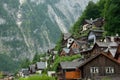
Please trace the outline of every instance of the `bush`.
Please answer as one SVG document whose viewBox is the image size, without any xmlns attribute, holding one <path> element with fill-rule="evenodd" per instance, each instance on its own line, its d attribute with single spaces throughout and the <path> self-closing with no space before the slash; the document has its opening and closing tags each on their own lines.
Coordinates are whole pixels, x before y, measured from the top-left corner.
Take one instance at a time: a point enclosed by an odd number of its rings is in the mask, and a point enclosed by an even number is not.
<svg viewBox="0 0 120 80">
<path fill-rule="evenodd" d="M 53 64 L 53 68 L 52 66 L 53 71 L 56 71 L 59 63 L 62 62 L 67 61 L 71 61 L 75 59 L 81 58 L 81 55 L 79 54 L 71 56 L 61 56 L 63 57 L 59 56 L 56 56 L 55 62 Z"/>
</svg>

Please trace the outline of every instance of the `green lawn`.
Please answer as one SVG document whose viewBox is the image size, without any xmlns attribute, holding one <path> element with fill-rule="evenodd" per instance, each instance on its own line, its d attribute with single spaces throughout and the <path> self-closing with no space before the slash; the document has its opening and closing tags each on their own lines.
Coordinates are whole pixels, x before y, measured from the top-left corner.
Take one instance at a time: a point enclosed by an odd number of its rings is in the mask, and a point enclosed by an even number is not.
<svg viewBox="0 0 120 80">
<path fill-rule="evenodd" d="M 18 80 L 55 80 L 55 78 L 54 77 L 50 77 L 46 75 L 34 75 L 30 76 L 26 78 L 21 78 Z"/>
</svg>

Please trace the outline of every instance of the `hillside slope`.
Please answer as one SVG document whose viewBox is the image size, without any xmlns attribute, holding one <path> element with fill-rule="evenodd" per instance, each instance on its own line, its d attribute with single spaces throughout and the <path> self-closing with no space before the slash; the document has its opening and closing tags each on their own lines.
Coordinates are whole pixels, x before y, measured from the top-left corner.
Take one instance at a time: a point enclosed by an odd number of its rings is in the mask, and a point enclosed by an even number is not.
<svg viewBox="0 0 120 80">
<path fill-rule="evenodd" d="M 32 59 L 35 53 L 42 53 L 48 49 L 54 47 L 55 44 L 59 37 L 62 31 L 62 33 L 64 33 L 68 32 L 68 31 L 73 24 L 78 18 L 82 13 L 89 1 L 90 0 L 0 0 L 0 54 L 6 54 L 10 58 L 15 61 L 19 61 L 22 59 L 27 58 Z M 95 2 L 98 0 L 92 0 Z"/>
</svg>

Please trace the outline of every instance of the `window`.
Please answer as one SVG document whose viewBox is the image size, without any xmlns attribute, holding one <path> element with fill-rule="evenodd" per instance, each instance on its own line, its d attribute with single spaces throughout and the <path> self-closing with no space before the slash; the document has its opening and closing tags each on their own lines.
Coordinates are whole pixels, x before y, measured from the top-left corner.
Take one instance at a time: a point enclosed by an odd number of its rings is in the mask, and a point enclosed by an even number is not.
<svg viewBox="0 0 120 80">
<path fill-rule="evenodd" d="M 106 67 L 105 69 L 106 73 L 107 73 L 109 74 L 114 73 L 114 67 Z"/>
<path fill-rule="evenodd" d="M 91 67 L 90 70 L 91 73 L 99 73 L 99 68 L 97 67 Z"/>
</svg>

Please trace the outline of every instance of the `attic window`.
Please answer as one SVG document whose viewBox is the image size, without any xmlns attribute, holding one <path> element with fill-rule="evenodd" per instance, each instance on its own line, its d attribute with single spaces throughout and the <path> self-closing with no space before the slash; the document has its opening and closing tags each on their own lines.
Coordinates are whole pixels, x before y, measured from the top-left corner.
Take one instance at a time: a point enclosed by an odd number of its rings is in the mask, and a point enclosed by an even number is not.
<svg viewBox="0 0 120 80">
<path fill-rule="evenodd" d="M 97 67 L 90 67 L 90 72 L 93 73 L 99 73 L 99 68 Z"/>
<path fill-rule="evenodd" d="M 107 74 L 111 74 L 114 73 L 114 67 L 106 67 L 105 70 Z"/>
</svg>

